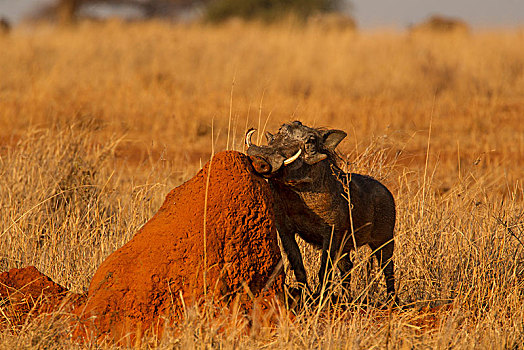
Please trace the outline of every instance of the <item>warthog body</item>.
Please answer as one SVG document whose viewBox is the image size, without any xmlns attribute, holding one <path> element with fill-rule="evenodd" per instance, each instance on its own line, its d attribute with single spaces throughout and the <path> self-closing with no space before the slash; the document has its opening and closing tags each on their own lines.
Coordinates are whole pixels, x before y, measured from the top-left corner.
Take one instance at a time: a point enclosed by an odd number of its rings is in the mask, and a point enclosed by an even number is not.
<svg viewBox="0 0 524 350">
<path fill-rule="evenodd" d="M 376 180 L 368 176 L 343 172 L 336 164 L 335 148 L 345 138 L 346 133 L 340 130 L 313 129 L 296 121 L 289 124 L 283 124 L 276 135 L 267 134 L 268 146 L 259 146 L 251 144 L 250 139 L 253 131 L 249 131 L 245 139 L 249 146 L 247 153 L 251 159 L 255 170 L 268 179 L 274 194 L 276 222 L 283 246 L 298 282 L 307 287 L 307 278 L 301 254 L 295 238 L 296 233 L 307 242 L 322 250 L 319 278 L 321 283 L 330 281 L 331 262 L 336 262 L 343 277 L 343 285 L 347 288 L 350 281 L 349 274 L 353 266 L 349 256 L 351 250 L 366 244 L 373 250 L 385 275 L 388 297 L 395 296 L 393 254 L 394 247 L 393 234 L 395 223 L 395 206 L 393 197 L 386 187 Z"/>
</svg>

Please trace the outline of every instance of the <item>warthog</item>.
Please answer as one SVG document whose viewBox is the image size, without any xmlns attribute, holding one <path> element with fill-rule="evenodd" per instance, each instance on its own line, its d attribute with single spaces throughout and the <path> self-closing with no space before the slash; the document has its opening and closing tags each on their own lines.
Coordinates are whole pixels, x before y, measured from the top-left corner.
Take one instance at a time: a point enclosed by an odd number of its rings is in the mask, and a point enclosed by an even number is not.
<svg viewBox="0 0 524 350">
<path fill-rule="evenodd" d="M 344 173 L 337 165 L 335 148 L 348 135 L 343 131 L 311 128 L 297 121 L 281 126 L 277 134 L 266 133 L 268 146 L 255 145 L 250 141 L 255 129 L 249 130 L 246 135 L 247 153 L 251 160 L 255 171 L 267 178 L 273 191 L 277 227 L 283 247 L 298 282 L 308 289 L 307 278 L 301 253 L 295 239 L 296 233 L 308 243 L 322 249 L 321 264 L 318 274 L 321 283 L 315 294 L 319 295 L 323 283 L 327 283 L 331 280 L 332 262 L 336 262 L 343 278 L 342 282 L 345 289 L 349 290 L 350 272 L 353 266 L 349 256 L 351 250 L 366 244 L 372 249 L 385 276 L 388 300 L 395 296 L 394 264 L 392 259 L 394 248 L 393 234 L 396 214 L 393 196 L 387 188 L 378 181 L 368 176 L 351 173 Z"/>
</svg>

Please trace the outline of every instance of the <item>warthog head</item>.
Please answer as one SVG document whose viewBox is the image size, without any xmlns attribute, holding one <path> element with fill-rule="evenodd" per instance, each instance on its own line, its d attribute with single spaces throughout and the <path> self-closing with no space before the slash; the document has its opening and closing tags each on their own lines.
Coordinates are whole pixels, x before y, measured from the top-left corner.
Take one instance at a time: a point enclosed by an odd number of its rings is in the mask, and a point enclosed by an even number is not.
<svg viewBox="0 0 524 350">
<path fill-rule="evenodd" d="M 327 159 L 333 160 L 335 147 L 346 137 L 346 132 L 339 130 L 327 130 L 310 128 L 297 121 L 287 124 L 283 124 L 276 135 L 272 135 L 269 131 L 265 133 L 268 143 L 267 147 L 252 144 L 251 137 L 255 130 L 251 128 L 246 135 L 247 153 L 251 158 L 254 169 L 264 177 L 275 178 L 289 185 L 296 185 L 310 183 L 315 181 L 315 175 L 320 175 L 315 169 L 316 164 Z"/>
</svg>

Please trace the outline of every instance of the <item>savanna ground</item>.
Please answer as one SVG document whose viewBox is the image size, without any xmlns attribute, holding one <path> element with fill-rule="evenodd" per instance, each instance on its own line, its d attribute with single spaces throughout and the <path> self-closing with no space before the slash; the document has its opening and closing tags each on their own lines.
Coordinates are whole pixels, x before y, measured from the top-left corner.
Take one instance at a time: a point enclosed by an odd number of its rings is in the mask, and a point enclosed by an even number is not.
<svg viewBox="0 0 524 350">
<path fill-rule="evenodd" d="M 282 313 L 275 323 L 260 324 L 248 331 L 248 323 L 242 318 L 233 321 L 210 318 L 203 310 L 192 310 L 185 324 L 155 342 L 142 342 L 142 348 L 345 348 L 521 348 L 524 334 L 524 30 L 493 30 L 453 34 L 409 33 L 389 31 L 357 32 L 287 24 L 270 26 L 233 22 L 222 26 L 178 25 L 157 22 L 127 23 L 112 21 L 105 23 L 83 23 L 65 30 L 46 25 L 20 27 L 0 40 L 0 271 L 32 265 L 74 292 L 86 292 L 91 277 L 105 257 L 128 241 L 158 208 L 169 190 L 192 177 L 212 153 L 228 148 L 243 150 L 242 140 L 247 126 L 274 131 L 283 122 L 299 119 L 309 125 L 344 129 L 350 135 L 340 146 L 349 170 L 373 175 L 384 182 L 394 194 L 398 209 L 395 261 L 399 297 L 410 309 L 381 316 L 369 308 L 340 310 L 305 309 L 295 317 Z M 94 344 L 76 345 L 67 340 L 68 322 L 46 318 L 27 323 L 21 331 L 3 330 L 0 334 L 0 348 L 95 348 Z M 383 278 L 375 271 L 369 284 L 362 263 L 356 269 L 352 293 L 380 301 L 384 296 Z M 318 252 L 307 249 L 307 263 L 314 271 Z M 358 264 L 370 253 L 362 248 L 355 257 Z M 451 303 L 436 314 L 427 308 Z M 225 322 L 235 327 L 220 327 Z"/>
</svg>

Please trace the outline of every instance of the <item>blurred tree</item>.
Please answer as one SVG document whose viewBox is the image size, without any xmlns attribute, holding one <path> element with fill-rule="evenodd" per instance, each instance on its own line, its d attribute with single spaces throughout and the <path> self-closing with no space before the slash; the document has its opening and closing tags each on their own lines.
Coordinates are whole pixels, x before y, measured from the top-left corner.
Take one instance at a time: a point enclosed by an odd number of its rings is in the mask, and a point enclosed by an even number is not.
<svg viewBox="0 0 524 350">
<path fill-rule="evenodd" d="M 7 34 L 9 33 L 11 29 L 11 25 L 8 19 L 3 17 L 0 17 L 0 35 Z"/>
<path fill-rule="evenodd" d="M 125 5 L 132 6 L 138 9 L 143 13 L 144 17 L 151 17 L 161 15 L 163 11 L 169 12 L 175 9 L 181 9 L 206 4 L 211 0 L 58 0 L 56 7 L 55 5 L 56 17 L 63 23 L 71 23 L 76 19 L 78 12 L 83 5 L 109 4 L 110 5 Z"/>
<path fill-rule="evenodd" d="M 80 0 L 59 0 L 57 7 L 57 17 L 61 23 L 66 24 L 73 22 L 75 18 L 78 8 L 80 4 Z"/>
<path fill-rule="evenodd" d="M 339 11 L 343 6 L 344 0 L 213 0 L 208 7 L 206 15 L 208 20 L 216 22 L 224 20 L 231 17 L 240 17 L 248 19 L 260 18 L 269 21 L 277 19 L 290 14 L 294 14 L 301 19 L 305 19 L 314 14 L 325 12 Z"/>
<path fill-rule="evenodd" d="M 199 6 L 206 8 L 205 13 L 208 20 L 217 22 L 232 17 L 240 17 L 248 19 L 259 18 L 270 21 L 294 13 L 299 19 L 305 19 L 314 14 L 336 11 L 349 8 L 349 1 L 345 0 L 59 0 L 50 8 L 43 8 L 40 13 L 47 17 L 54 17 L 64 23 L 73 23 L 83 5 L 98 5 L 131 6 L 137 9 L 147 18 L 159 16 L 167 17 L 178 11 Z M 54 13 L 54 16 L 49 16 L 49 12 Z"/>
</svg>

